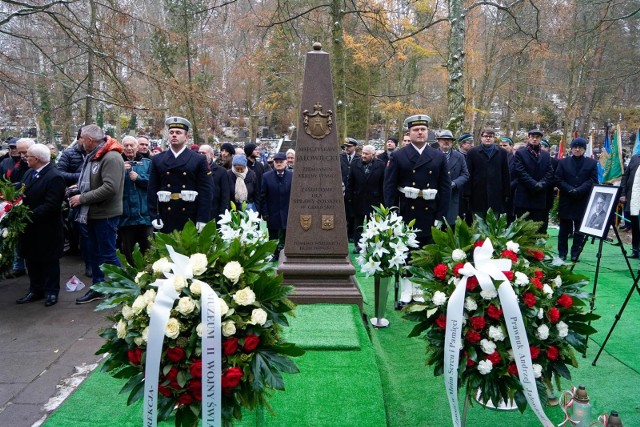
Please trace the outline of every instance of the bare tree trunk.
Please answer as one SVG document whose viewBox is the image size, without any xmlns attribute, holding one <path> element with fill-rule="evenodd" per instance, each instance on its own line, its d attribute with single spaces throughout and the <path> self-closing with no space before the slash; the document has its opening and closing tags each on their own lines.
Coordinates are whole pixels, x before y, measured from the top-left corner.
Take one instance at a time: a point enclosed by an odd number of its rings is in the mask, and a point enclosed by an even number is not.
<svg viewBox="0 0 640 427">
<path fill-rule="evenodd" d="M 449 120 L 446 127 L 455 135 L 459 134 L 462 130 L 464 119 L 464 114 L 465 100 L 463 74 L 464 62 L 464 55 L 465 27 L 463 9 L 461 0 L 448 0 L 449 12 L 449 17 L 450 29 L 448 45 L 448 57 L 447 66 L 449 77 L 449 83 L 447 91 L 448 109 Z"/>
<path fill-rule="evenodd" d="M 341 145 L 347 136 L 346 89 L 345 56 L 343 34 L 343 28 L 344 2 L 341 0 L 331 0 L 331 6 L 330 13 L 332 24 L 333 56 L 332 55 L 333 69 L 333 73 L 336 79 L 334 83 L 334 88 L 336 88 L 336 111 L 338 138 L 338 144 Z"/>
<path fill-rule="evenodd" d="M 87 61 L 87 91 L 85 99 L 85 111 L 84 124 L 87 125 L 93 123 L 93 107 L 94 85 L 94 79 L 93 64 L 94 54 L 92 48 L 89 46 Z M 96 23 L 96 6 L 94 0 L 90 0 L 90 22 L 88 27 L 90 40 L 94 38 Z"/>
</svg>

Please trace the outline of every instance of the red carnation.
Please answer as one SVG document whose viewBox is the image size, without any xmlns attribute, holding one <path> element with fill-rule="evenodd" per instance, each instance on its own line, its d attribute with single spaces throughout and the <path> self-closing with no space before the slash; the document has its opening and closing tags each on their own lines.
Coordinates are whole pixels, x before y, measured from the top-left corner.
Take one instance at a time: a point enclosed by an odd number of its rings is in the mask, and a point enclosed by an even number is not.
<svg viewBox="0 0 640 427">
<path fill-rule="evenodd" d="M 176 382 L 177 377 L 178 373 L 178 370 L 174 365 L 167 373 L 165 376 L 168 380 L 172 382 Z"/>
<path fill-rule="evenodd" d="M 459 263 L 453 267 L 453 272 L 454 276 L 458 277 L 460 276 L 459 271 L 461 269 L 465 266 L 463 265 L 465 264 Z"/>
<path fill-rule="evenodd" d="M 436 320 L 435 323 L 436 321 L 437 326 L 441 328 L 441 329 L 445 329 L 446 327 L 446 317 L 444 314 L 440 314 Z"/>
<path fill-rule="evenodd" d="M 476 330 L 481 330 L 485 327 L 486 323 L 485 319 L 484 318 L 479 316 L 469 318 L 472 328 Z"/>
<path fill-rule="evenodd" d="M 531 356 L 532 359 L 536 359 L 538 358 L 540 353 L 540 349 L 539 348 L 534 346 L 530 346 L 530 350 Z"/>
<path fill-rule="evenodd" d="M 238 338 L 235 337 L 224 340 L 222 344 L 223 346 L 223 350 L 224 354 L 228 356 L 231 355 L 235 354 L 238 348 Z"/>
<path fill-rule="evenodd" d="M 476 241 L 473 246 L 476 247 L 480 247 L 484 244 L 484 240 L 478 240 L 480 241 Z"/>
<path fill-rule="evenodd" d="M 166 358 L 170 360 L 170 361 L 174 363 L 178 363 L 179 362 L 185 358 L 185 352 L 182 348 L 178 347 L 175 347 L 167 349 L 166 354 Z"/>
<path fill-rule="evenodd" d="M 494 366 L 495 366 L 502 361 L 502 360 L 498 352 L 496 351 L 493 352 L 493 353 L 487 356 L 487 360 L 491 361 Z"/>
<path fill-rule="evenodd" d="M 10 212 L 13 206 L 11 203 L 7 203 L 4 207 L 4 211 L 7 213 Z"/>
<path fill-rule="evenodd" d="M 518 369 L 515 363 L 511 363 L 508 367 L 507 369 L 508 373 L 514 376 L 518 376 Z"/>
<path fill-rule="evenodd" d="M 227 370 L 222 376 L 222 388 L 227 392 L 231 389 L 238 386 L 242 378 L 243 374 L 243 370 L 238 367 L 232 367 Z"/>
<path fill-rule="evenodd" d="M 496 305 L 490 304 L 487 310 L 487 315 L 491 318 L 498 320 L 502 316 L 503 312 L 502 310 L 495 306 Z"/>
<path fill-rule="evenodd" d="M 191 395 L 187 394 L 181 394 L 183 395 L 179 396 L 178 401 L 181 404 L 186 405 L 190 405 L 192 402 L 193 404 L 193 398 Z"/>
<path fill-rule="evenodd" d="M 544 277 L 544 273 L 540 270 L 536 270 L 534 273 L 535 277 L 539 279 L 542 279 Z"/>
<path fill-rule="evenodd" d="M 513 281 L 514 277 L 514 273 L 511 271 L 504 271 L 502 272 L 509 281 Z"/>
<path fill-rule="evenodd" d="M 513 263 L 516 263 L 518 260 L 517 254 L 514 252 L 510 250 L 504 250 L 501 255 L 502 258 L 507 258 L 511 260 L 512 260 Z"/>
<path fill-rule="evenodd" d="M 536 277 L 529 279 L 532 284 L 538 289 L 541 290 L 543 289 L 543 285 L 540 280 Z"/>
<path fill-rule="evenodd" d="M 477 332 L 473 330 L 468 330 L 465 336 L 466 340 L 471 343 L 475 343 L 481 340 L 481 335 Z"/>
<path fill-rule="evenodd" d="M 566 294 L 563 294 L 558 298 L 557 303 L 563 307 L 568 308 L 569 308 L 573 305 L 573 301 L 572 297 Z"/>
<path fill-rule="evenodd" d="M 195 360 L 189 367 L 190 373 L 193 378 L 201 378 L 202 376 L 202 360 Z"/>
<path fill-rule="evenodd" d="M 553 361 L 557 360 L 559 355 L 559 352 L 557 348 L 553 346 L 551 346 L 546 350 L 546 354 L 549 359 Z"/>
<path fill-rule="evenodd" d="M 542 261 L 544 258 L 544 253 L 540 251 L 530 250 L 528 250 L 529 254 L 536 260 L 538 261 Z"/>
<path fill-rule="evenodd" d="M 197 380 L 193 380 L 189 382 L 188 387 L 191 394 L 195 400 L 200 401 L 202 400 L 202 385 L 201 381 Z"/>
<path fill-rule="evenodd" d="M 479 284 L 478 280 L 475 276 L 467 277 L 466 288 L 469 291 L 473 291 Z"/>
<path fill-rule="evenodd" d="M 448 272 L 448 267 L 444 264 L 440 264 L 436 265 L 433 271 L 436 278 L 443 280 L 446 278 L 447 270 Z"/>
<path fill-rule="evenodd" d="M 160 394 L 166 397 L 171 397 L 172 395 L 172 393 L 170 389 L 162 385 L 159 385 L 158 390 Z"/>
<path fill-rule="evenodd" d="M 246 336 L 244 341 L 243 350 L 246 352 L 251 352 L 255 350 L 259 344 L 260 342 L 260 338 L 254 334 L 251 333 Z"/>
<path fill-rule="evenodd" d="M 532 293 L 530 292 L 526 292 L 523 300 L 526 305 L 531 308 L 532 307 L 534 307 L 537 301 L 537 300 L 536 296 Z"/>
<path fill-rule="evenodd" d="M 558 321 L 560 317 L 560 312 L 556 307 L 552 307 L 547 313 L 547 316 L 550 322 L 554 323 L 558 322 Z"/>
<path fill-rule="evenodd" d="M 140 364 L 142 359 L 142 350 L 138 347 L 136 347 L 136 348 L 132 350 L 128 350 L 127 355 L 128 353 L 128 358 L 131 364 L 136 365 L 136 366 Z"/>
</svg>

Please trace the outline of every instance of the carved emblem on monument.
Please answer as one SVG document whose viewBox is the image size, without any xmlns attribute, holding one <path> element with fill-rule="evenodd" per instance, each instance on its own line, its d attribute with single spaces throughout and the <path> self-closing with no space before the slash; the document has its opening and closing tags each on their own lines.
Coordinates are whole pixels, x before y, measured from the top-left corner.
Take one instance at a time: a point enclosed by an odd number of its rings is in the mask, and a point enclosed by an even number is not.
<svg viewBox="0 0 640 427">
<path fill-rule="evenodd" d="M 331 133 L 333 122 L 333 114 L 331 110 L 328 110 L 326 114 L 322 112 L 323 107 L 319 102 L 315 102 L 313 114 L 306 110 L 303 111 L 304 121 L 303 120 L 305 133 L 315 139 L 322 139 Z"/>
<path fill-rule="evenodd" d="M 322 229 L 325 230 L 332 230 L 334 227 L 334 215 L 322 215 Z"/>
<path fill-rule="evenodd" d="M 308 231 L 311 227 L 312 223 L 312 215 L 305 215 L 301 214 L 300 217 L 300 224 L 302 228 L 304 231 Z"/>
</svg>

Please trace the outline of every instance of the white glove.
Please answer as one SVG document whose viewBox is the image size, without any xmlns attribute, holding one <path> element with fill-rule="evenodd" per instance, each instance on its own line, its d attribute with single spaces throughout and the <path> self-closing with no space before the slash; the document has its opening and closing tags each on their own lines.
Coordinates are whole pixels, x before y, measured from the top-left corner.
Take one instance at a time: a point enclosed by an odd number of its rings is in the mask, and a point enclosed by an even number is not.
<svg viewBox="0 0 640 427">
<path fill-rule="evenodd" d="M 435 220 L 434 223 L 434 227 L 439 228 L 443 225 L 443 222 L 440 220 Z"/>
<path fill-rule="evenodd" d="M 164 224 L 161 219 L 160 220 L 159 218 L 152 221 L 152 226 L 155 228 L 153 229 L 159 230 L 163 228 Z"/>
<path fill-rule="evenodd" d="M 196 222 L 196 228 L 199 233 L 201 232 L 204 227 L 205 227 L 206 223 L 202 222 Z"/>
</svg>

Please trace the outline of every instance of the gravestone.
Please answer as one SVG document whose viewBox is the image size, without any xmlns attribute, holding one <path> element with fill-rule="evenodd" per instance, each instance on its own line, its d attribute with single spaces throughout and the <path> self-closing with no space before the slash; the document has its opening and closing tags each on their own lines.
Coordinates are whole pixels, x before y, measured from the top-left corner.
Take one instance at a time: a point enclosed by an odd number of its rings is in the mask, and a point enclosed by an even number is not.
<svg viewBox="0 0 640 427">
<path fill-rule="evenodd" d="M 340 164 L 340 151 L 335 120 L 333 92 L 329 54 L 321 50 L 320 43 L 315 43 L 312 51 L 307 53 L 296 145 L 296 160 L 292 184 L 285 248 L 280 255 L 278 271 L 284 275 L 284 283 L 295 286 L 295 291 L 291 298 L 295 303 L 332 303 L 357 304 L 362 310 L 362 296 L 354 278 L 355 270 L 350 260 L 347 239 L 347 233 Z"/>
</svg>

